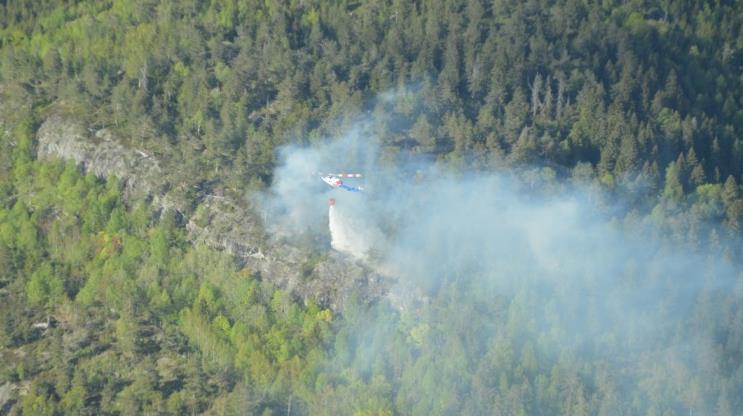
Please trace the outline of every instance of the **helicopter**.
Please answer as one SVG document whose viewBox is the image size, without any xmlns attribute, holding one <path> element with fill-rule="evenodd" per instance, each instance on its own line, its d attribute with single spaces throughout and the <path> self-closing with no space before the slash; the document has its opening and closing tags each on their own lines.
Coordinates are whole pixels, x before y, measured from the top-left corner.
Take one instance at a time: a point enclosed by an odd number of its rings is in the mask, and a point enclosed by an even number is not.
<svg viewBox="0 0 743 416">
<path fill-rule="evenodd" d="M 318 174 L 325 183 L 332 187 L 342 189 L 351 192 L 362 192 L 363 188 L 359 186 L 352 186 L 345 183 L 341 178 L 361 178 L 363 175 L 356 173 L 320 173 Z"/>
</svg>

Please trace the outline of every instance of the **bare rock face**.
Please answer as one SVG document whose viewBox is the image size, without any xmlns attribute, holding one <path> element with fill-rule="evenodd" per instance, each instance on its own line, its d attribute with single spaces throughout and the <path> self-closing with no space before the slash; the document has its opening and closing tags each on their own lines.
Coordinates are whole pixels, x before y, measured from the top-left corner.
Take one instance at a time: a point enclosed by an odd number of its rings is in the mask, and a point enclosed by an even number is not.
<svg viewBox="0 0 743 416">
<path fill-rule="evenodd" d="M 186 227 L 192 240 L 196 242 L 202 242 L 211 247 L 226 251 L 237 258 L 244 259 L 252 258 L 261 259 L 265 258 L 259 243 L 263 238 L 263 232 L 256 215 L 252 214 L 250 207 L 239 206 L 228 197 L 208 195 L 204 199 L 197 210 L 187 223 Z"/>
<path fill-rule="evenodd" d="M 230 253 L 239 265 L 245 267 L 299 299 L 312 299 L 337 311 L 341 311 L 353 293 L 363 301 L 369 301 L 385 294 L 390 283 L 359 262 L 350 261 L 332 250 L 323 255 L 308 257 L 307 253 L 286 242 L 269 241 L 265 234 L 260 216 L 247 202 L 220 195 L 207 195 L 201 200 L 196 212 L 185 222 L 190 241 Z M 179 212 L 188 211 L 181 208 L 190 202 L 186 196 L 186 188 L 168 182 L 179 180 L 166 174 L 170 169 L 154 156 L 142 150 L 127 148 L 116 140 L 108 130 L 103 129 L 91 134 L 81 124 L 59 115 L 51 115 L 40 127 L 37 134 L 37 154 L 39 159 L 58 158 L 74 161 L 100 178 L 115 176 L 125 182 L 125 195 L 129 200 L 151 196 L 153 205 L 162 210 L 174 209 Z"/>
<path fill-rule="evenodd" d="M 141 150 L 129 149 L 118 143 L 113 139 L 111 133 L 106 129 L 98 130 L 91 138 L 84 127 L 70 120 L 58 115 L 52 115 L 40 127 L 37 134 L 37 155 L 39 159 L 57 157 L 68 160 L 73 160 L 98 177 L 116 176 L 124 180 L 127 192 L 139 195 L 151 194 L 162 173 L 159 163 L 154 157 Z"/>
<path fill-rule="evenodd" d="M 16 398 L 16 392 L 18 385 L 8 382 L 0 386 L 0 414 L 5 414 L 9 410 Z"/>
<path fill-rule="evenodd" d="M 334 251 L 330 251 L 321 256 L 311 255 L 299 248 L 285 242 L 270 241 L 265 235 L 258 215 L 249 207 L 240 207 L 228 197 L 208 196 L 199 207 L 186 226 L 192 241 L 202 243 L 213 248 L 226 251 L 234 257 L 238 264 L 301 299 L 312 299 L 336 311 L 342 311 L 353 293 L 360 297 L 359 301 L 368 301 L 380 297 L 386 292 L 389 282 L 359 262 L 354 262 Z"/>
<path fill-rule="evenodd" d="M 353 295 L 358 295 L 361 302 L 368 302 L 386 295 L 392 282 L 389 277 L 383 276 L 373 271 L 360 262 L 349 263 L 345 257 L 336 252 L 332 251 L 327 258 L 316 265 L 315 272 L 320 278 L 308 282 L 307 292 L 312 293 L 314 297 L 335 310 L 343 310 L 346 304 Z"/>
<path fill-rule="evenodd" d="M 230 253 L 239 265 L 246 268 L 260 277 L 285 290 L 293 296 L 304 300 L 311 299 L 336 311 L 342 311 L 353 294 L 362 302 L 367 302 L 385 295 L 391 282 L 388 278 L 383 278 L 359 261 L 354 261 L 332 250 L 319 255 L 310 253 L 284 241 L 275 241 L 264 234 L 262 222 L 255 210 L 248 206 L 241 206 L 227 196 L 207 196 L 186 225 L 191 240 Z"/>
</svg>

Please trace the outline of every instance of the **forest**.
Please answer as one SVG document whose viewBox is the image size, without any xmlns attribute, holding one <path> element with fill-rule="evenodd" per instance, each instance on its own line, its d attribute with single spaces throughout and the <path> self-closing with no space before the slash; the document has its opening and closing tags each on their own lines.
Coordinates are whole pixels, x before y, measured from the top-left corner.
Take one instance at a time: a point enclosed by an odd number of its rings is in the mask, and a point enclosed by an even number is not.
<svg viewBox="0 0 743 416">
<path fill-rule="evenodd" d="M 397 415 L 402 414 L 610 415 L 742 414 L 743 400 L 743 3 L 737 1 L 421 0 L 256 1 L 252 0 L 3 0 L 0 9 L 0 414 L 24 415 L 255 414 Z M 243 201 L 274 191 L 282 167 L 281 148 L 316 148 L 354 128 L 360 119 L 370 119 L 382 167 L 420 158 L 448 175 L 484 175 L 507 172 L 526 184 L 520 194 L 561 194 L 572 183 L 591 190 L 594 207 L 604 224 L 627 238 L 652 241 L 655 252 L 626 262 L 600 257 L 620 270 L 601 295 L 605 303 L 636 301 L 619 325 L 599 327 L 584 317 L 602 312 L 602 302 L 574 303 L 562 287 L 533 285 L 533 270 L 514 266 L 495 270 L 463 267 L 435 281 L 410 277 L 426 298 L 408 309 L 360 294 L 336 311 L 322 299 L 301 298 L 222 250 L 190 238 L 187 224 L 203 214 L 206 194 Z M 120 145 L 157 158 L 168 171 L 150 196 L 132 197 L 125 177 L 97 175 L 71 160 L 40 158 L 37 153 L 40 126 L 54 116 L 76 121 L 93 132 L 105 129 Z M 295 237 L 309 266 L 328 255 L 328 243 L 302 235 Z M 522 283 L 512 294 L 477 285 L 498 272 Z M 700 261 L 692 268 L 651 265 L 671 251 Z M 179 210 L 158 205 L 157 193 L 183 189 Z M 654 337 L 645 337 L 644 322 L 666 322 Z M 629 294 L 635 288 L 653 288 L 653 295 Z M 261 239 L 270 240 L 270 224 L 263 224 Z M 577 286 L 593 295 L 593 286 Z M 309 267 L 306 279 L 318 278 Z"/>
</svg>

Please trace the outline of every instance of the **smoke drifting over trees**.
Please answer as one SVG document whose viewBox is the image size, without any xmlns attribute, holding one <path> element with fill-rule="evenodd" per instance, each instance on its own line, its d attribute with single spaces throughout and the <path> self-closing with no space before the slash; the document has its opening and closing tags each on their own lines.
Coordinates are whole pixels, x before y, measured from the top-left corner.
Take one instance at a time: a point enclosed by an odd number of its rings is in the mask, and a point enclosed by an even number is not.
<svg viewBox="0 0 743 416">
<path fill-rule="evenodd" d="M 737 353 L 724 344 L 742 335 L 726 330 L 729 319 L 736 319 L 743 296 L 740 265 L 712 252 L 696 251 L 662 237 L 650 217 L 633 219 L 622 210 L 623 200 L 609 202 L 578 181 L 556 181 L 534 186 L 528 169 L 497 173 L 453 173 L 434 163 L 410 159 L 403 153 L 379 163 L 384 150 L 374 131 L 375 120 L 362 121 L 341 137 L 308 147 L 284 147 L 268 206 L 282 218 L 276 226 L 294 236 L 311 230 L 318 238 L 344 239 L 332 246 L 363 262 L 393 281 L 387 301 L 368 311 L 365 319 L 349 319 L 342 333 L 350 340 L 335 347 L 333 365 L 349 366 L 367 381 L 383 375 L 392 385 L 398 405 L 421 412 L 474 414 L 499 409 L 521 409 L 531 414 L 591 414 L 640 413 L 663 410 L 715 409 L 719 400 L 740 409 L 740 374 L 729 366 Z M 359 169 L 367 176 L 366 193 L 358 194 L 327 188 L 313 171 Z M 331 210 L 328 236 L 325 198 L 337 199 L 336 213 Z"/>
<path fill-rule="evenodd" d="M 743 243 L 743 24 L 743 1 L 423 0 L 209 0 L 1 0 L 0 5 L 0 414 L 180 414 L 401 415 L 610 415 L 743 414 Z M 329 190 L 315 174 L 339 169 L 362 171 L 365 194 Z M 330 216 L 326 204 L 331 195 L 339 202 Z M 86 167 L 43 158 L 69 158 Z"/>
</svg>

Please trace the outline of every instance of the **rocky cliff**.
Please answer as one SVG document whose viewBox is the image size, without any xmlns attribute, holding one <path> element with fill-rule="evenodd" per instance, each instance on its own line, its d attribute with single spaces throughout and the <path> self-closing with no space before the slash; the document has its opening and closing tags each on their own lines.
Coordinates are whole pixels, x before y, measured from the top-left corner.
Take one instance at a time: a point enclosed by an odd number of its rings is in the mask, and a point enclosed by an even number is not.
<svg viewBox="0 0 743 416">
<path fill-rule="evenodd" d="M 37 133 L 37 158 L 44 159 L 52 157 L 75 161 L 85 169 L 102 178 L 110 176 L 116 176 L 124 180 L 126 192 L 136 195 L 153 194 L 158 186 L 163 184 L 159 183 L 163 172 L 159 162 L 151 155 L 142 150 L 129 149 L 118 143 L 108 129 L 100 129 L 91 134 L 82 125 L 73 122 L 59 115 L 52 115 L 42 123 Z"/>
<path fill-rule="evenodd" d="M 385 294 L 390 283 L 361 263 L 350 262 L 333 251 L 310 255 L 303 250 L 286 242 L 273 241 L 265 235 L 260 217 L 250 203 L 225 195 L 198 195 L 198 206 L 194 213 L 183 218 L 191 241 L 229 252 L 238 264 L 287 291 L 300 300 L 311 298 L 339 312 L 354 292 L 364 300 L 376 298 Z M 177 185 L 179 179 L 173 176 L 167 164 L 146 150 L 126 147 L 107 129 L 90 131 L 78 122 L 60 115 L 52 115 L 43 122 L 37 132 L 37 155 L 39 159 L 58 158 L 74 161 L 87 170 L 100 177 L 116 176 L 124 182 L 127 199 L 150 198 L 155 206 L 160 210 L 174 209 L 181 213 L 191 212 L 185 206 L 193 203 L 186 194 L 188 186 Z"/>
</svg>

